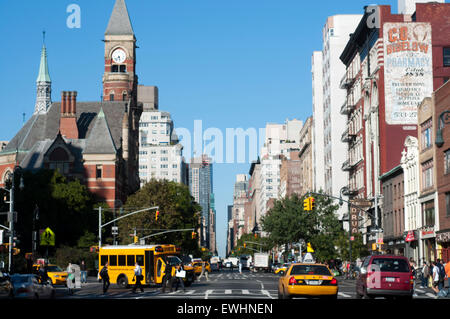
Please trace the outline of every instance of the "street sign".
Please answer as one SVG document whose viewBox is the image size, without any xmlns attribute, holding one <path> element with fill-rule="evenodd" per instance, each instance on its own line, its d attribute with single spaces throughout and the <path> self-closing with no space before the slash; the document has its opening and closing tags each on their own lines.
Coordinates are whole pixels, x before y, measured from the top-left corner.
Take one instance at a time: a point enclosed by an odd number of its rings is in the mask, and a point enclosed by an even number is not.
<svg viewBox="0 0 450 319">
<path fill-rule="evenodd" d="M 353 234 L 357 234 L 359 231 L 359 211 L 357 208 L 353 207 L 351 207 L 350 210 L 350 232 L 353 236 Z"/>
<path fill-rule="evenodd" d="M 42 234 L 41 233 L 41 238 L 40 245 L 43 246 L 55 246 L 55 235 L 53 231 L 52 231 L 48 226 Z"/>
</svg>

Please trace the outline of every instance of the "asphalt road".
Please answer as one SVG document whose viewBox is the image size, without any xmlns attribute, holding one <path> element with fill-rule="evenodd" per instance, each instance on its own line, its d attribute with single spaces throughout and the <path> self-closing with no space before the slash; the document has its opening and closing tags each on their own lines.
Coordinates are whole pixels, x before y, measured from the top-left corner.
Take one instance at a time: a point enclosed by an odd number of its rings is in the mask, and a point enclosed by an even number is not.
<svg viewBox="0 0 450 319">
<path fill-rule="evenodd" d="M 76 289 L 73 295 L 67 295 L 67 288 L 60 286 L 56 286 L 57 290 L 56 298 L 83 299 L 190 299 L 277 299 L 277 286 L 279 276 L 272 273 L 255 273 L 245 270 L 240 274 L 237 270 L 231 271 L 226 269 L 221 271 L 210 273 L 208 282 L 205 277 L 196 281 L 183 292 L 183 290 L 173 291 L 168 290 L 164 293 L 161 292 L 161 288 L 156 286 L 144 287 L 144 292 L 131 293 L 131 288 L 127 289 L 119 288 L 113 283 L 105 295 L 102 291 L 102 285 L 93 277 L 88 277 L 88 283 L 82 285 L 81 289 Z M 339 290 L 338 299 L 355 299 L 355 280 L 348 280 L 338 277 Z M 418 288 L 416 290 L 417 296 L 413 297 L 419 299 L 434 299 L 436 294 L 429 288 Z"/>
</svg>

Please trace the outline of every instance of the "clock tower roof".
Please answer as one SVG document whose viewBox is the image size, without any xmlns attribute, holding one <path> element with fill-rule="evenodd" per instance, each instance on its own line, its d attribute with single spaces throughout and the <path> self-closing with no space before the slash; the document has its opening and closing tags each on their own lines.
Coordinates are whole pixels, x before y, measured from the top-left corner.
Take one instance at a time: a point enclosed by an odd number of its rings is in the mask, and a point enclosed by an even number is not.
<svg viewBox="0 0 450 319">
<path fill-rule="evenodd" d="M 104 35 L 134 35 L 126 4 L 125 5 L 125 0 L 116 0 L 107 28 Z"/>
</svg>

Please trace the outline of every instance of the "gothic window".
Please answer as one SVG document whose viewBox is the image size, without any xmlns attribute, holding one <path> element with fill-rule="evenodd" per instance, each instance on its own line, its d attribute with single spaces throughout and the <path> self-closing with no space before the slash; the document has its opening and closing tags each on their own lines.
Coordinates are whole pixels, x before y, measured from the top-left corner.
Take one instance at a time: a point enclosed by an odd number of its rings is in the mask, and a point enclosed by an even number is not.
<svg viewBox="0 0 450 319">
<path fill-rule="evenodd" d="M 114 91 L 110 92 L 110 101 L 114 101 L 114 92 L 112 92 Z"/>
<path fill-rule="evenodd" d="M 126 73 L 126 65 L 120 65 L 119 68 L 119 72 L 124 73 Z"/>
<path fill-rule="evenodd" d="M 111 72 L 115 73 L 119 72 L 119 66 L 117 65 L 112 65 Z"/>
</svg>

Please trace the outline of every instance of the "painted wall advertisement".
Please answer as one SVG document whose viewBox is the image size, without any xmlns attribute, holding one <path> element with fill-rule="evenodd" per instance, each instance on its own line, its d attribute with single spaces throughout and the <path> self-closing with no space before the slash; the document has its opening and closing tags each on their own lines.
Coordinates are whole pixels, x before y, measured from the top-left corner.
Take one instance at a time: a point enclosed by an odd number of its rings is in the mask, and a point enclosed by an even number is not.
<svg viewBox="0 0 450 319">
<path fill-rule="evenodd" d="M 432 54 L 431 31 L 431 25 L 428 23 L 406 22 L 407 23 L 385 23 L 383 27 L 384 54 L 385 76 L 385 120 L 387 124 L 394 125 L 417 125 L 417 111 L 418 105 L 422 102 L 425 97 L 431 97 L 433 89 Z"/>
</svg>

